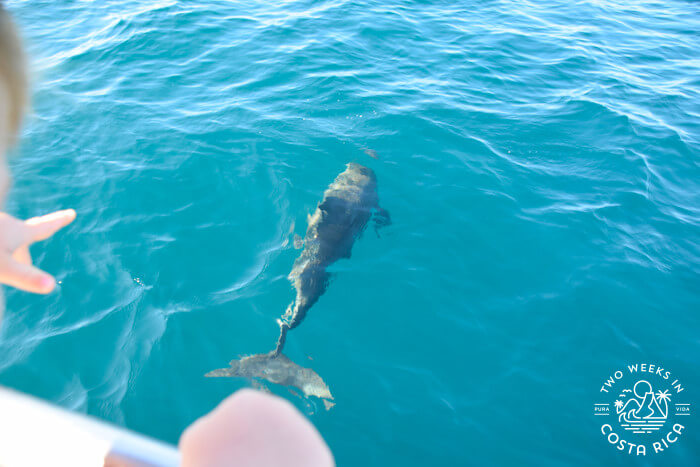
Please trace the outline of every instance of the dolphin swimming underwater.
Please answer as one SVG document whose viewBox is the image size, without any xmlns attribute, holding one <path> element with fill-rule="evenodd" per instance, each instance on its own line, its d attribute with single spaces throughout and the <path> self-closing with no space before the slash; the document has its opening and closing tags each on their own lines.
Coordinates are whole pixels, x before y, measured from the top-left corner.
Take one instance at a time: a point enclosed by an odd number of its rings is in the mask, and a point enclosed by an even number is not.
<svg viewBox="0 0 700 467">
<path fill-rule="evenodd" d="M 264 379 L 273 383 L 296 387 L 303 391 L 307 397 L 312 395 L 324 399 L 334 399 L 327 386 L 313 370 L 299 366 L 282 354 L 288 331 L 300 325 L 310 309 L 326 290 L 330 275 L 326 269 L 340 258 L 350 258 L 352 247 L 356 238 L 362 233 L 374 213 L 377 225 L 387 225 L 391 222 L 388 212 L 379 207 L 376 177 L 371 169 L 355 163 L 349 163 L 324 192 L 323 198 L 313 214 L 309 216 L 303 251 L 296 260 L 288 277 L 296 291 L 296 298 L 279 321 L 280 335 L 275 349 L 269 353 L 248 356 L 230 362 L 230 367 L 216 370 L 205 375 L 211 377 L 240 377 Z"/>
</svg>

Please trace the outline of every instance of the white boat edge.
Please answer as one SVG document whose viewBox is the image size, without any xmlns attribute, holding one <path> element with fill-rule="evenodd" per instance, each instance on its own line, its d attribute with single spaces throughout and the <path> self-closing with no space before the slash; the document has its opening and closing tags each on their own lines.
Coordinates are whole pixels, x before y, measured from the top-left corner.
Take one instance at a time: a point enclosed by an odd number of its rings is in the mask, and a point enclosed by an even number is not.
<svg viewBox="0 0 700 467">
<path fill-rule="evenodd" d="M 175 467 L 180 465 L 180 455 L 174 446 L 107 423 L 86 415 L 71 412 L 38 399 L 0 386 L 0 467 L 34 467 L 43 465 L 81 467 Z"/>
</svg>

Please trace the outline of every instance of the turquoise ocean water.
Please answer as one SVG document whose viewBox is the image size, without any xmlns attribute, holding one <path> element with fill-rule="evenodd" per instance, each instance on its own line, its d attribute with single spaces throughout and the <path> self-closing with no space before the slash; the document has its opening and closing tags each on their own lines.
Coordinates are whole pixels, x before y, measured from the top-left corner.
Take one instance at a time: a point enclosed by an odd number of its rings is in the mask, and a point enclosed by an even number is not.
<svg viewBox="0 0 700 467">
<path fill-rule="evenodd" d="M 338 405 L 331 410 L 273 387 L 308 415 L 327 440 L 341 466 L 508 465 L 699 465 L 700 427 L 692 415 L 681 440 L 663 453 L 639 458 L 618 451 L 605 440 L 591 409 L 603 380 L 629 362 L 647 362 L 665 366 L 681 379 L 690 401 L 700 405 L 700 34 L 700 4 L 690 1 L 401 1 L 395 2 L 54 1 L 22 0 L 7 4 L 21 25 L 32 60 L 33 110 L 12 166 L 15 180 L 7 210 L 24 218 L 70 206 L 79 212 L 75 224 L 32 251 L 37 262 L 61 281 L 58 291 L 44 298 L 7 290 L 7 309 L 0 337 L 0 383 L 174 443 L 187 425 L 247 382 L 202 377 L 240 355 L 270 351 L 279 333 L 275 320 L 294 296 L 286 277 L 298 252 L 291 247 L 290 228 L 301 234 L 325 188 L 350 160 L 370 166 L 378 176 L 380 202 L 391 212 L 394 223 L 377 237 L 370 228 L 355 245 L 352 258 L 333 265 L 334 281 L 302 325 L 290 333 L 285 353 L 315 370 L 328 382 Z"/>
</svg>

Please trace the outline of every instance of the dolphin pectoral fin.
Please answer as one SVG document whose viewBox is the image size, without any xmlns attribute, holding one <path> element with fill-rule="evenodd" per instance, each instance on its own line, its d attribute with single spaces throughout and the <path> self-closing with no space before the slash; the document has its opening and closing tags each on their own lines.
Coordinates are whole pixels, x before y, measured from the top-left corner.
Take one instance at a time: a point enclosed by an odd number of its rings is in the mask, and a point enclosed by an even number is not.
<svg viewBox="0 0 700 467">
<path fill-rule="evenodd" d="M 375 222 L 382 226 L 388 226 L 392 224 L 390 212 L 380 207 L 376 208 Z"/>
<path fill-rule="evenodd" d="M 375 214 L 373 217 L 374 223 L 374 229 L 376 234 L 378 238 L 382 238 L 379 233 L 379 229 L 388 226 L 392 224 L 390 213 L 386 210 L 377 206 Z"/>
</svg>

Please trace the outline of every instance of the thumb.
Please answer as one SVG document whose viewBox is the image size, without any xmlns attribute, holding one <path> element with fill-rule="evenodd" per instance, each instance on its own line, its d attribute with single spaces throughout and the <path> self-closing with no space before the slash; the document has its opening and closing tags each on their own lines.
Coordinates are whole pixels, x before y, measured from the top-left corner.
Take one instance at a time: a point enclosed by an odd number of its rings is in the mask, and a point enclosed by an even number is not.
<svg viewBox="0 0 700 467">
<path fill-rule="evenodd" d="M 59 211 L 46 215 L 32 218 L 25 221 L 25 225 L 29 228 L 32 243 L 33 242 L 44 240 L 50 237 L 59 230 L 72 222 L 76 216 L 76 212 L 72 209 L 65 210 Z"/>
<path fill-rule="evenodd" d="M 0 282 L 19 289 L 34 293 L 43 294 L 48 294 L 55 288 L 55 279 L 50 275 L 33 266 L 18 262 L 10 257 L 0 259 L 0 261 L 5 264 L 0 264 Z"/>
</svg>

